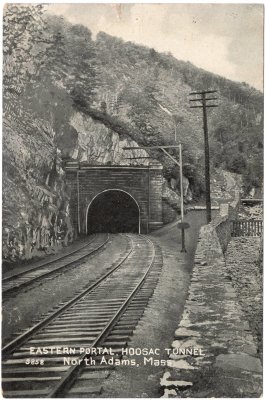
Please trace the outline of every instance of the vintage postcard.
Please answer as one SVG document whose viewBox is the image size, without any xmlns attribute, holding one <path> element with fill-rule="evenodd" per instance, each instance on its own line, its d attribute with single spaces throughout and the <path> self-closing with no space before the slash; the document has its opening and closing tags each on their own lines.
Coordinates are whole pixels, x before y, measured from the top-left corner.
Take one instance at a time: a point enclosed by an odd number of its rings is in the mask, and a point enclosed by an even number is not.
<svg viewBox="0 0 266 400">
<path fill-rule="evenodd" d="M 262 397 L 263 231 L 263 39 L 264 4 L 150 3 L 36 3 L 6 3 L 3 7 L 3 121 L 2 158 L 2 390 L 4 398 L 225 398 Z"/>
</svg>

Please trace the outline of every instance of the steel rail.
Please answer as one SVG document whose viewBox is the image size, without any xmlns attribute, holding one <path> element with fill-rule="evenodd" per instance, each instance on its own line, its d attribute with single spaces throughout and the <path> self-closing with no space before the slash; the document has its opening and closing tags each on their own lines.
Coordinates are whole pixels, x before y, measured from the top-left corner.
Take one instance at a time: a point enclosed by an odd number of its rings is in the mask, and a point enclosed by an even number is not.
<svg viewBox="0 0 266 400">
<path fill-rule="evenodd" d="M 26 271 L 20 272 L 16 274 L 12 275 L 2 279 L 2 283 L 4 283 L 14 279 L 15 278 L 25 275 L 26 273 L 34 271 L 46 266 L 47 266 L 76 253 L 77 252 L 83 249 L 87 246 L 91 244 L 96 239 L 96 235 L 93 235 L 93 236 L 92 240 L 83 245 L 79 248 L 75 250 L 49 261 L 47 261 Z"/>
<path fill-rule="evenodd" d="M 5 345 L 2 349 L 2 358 L 4 359 L 13 351 L 19 346 L 23 344 L 34 334 L 38 331 L 43 328 L 51 321 L 59 315 L 68 308 L 74 304 L 84 296 L 97 287 L 112 274 L 121 266 L 133 251 L 133 241 L 131 238 L 131 245 L 129 250 L 126 254 L 114 267 L 95 282 L 85 289 L 80 293 L 66 303 L 30 328 L 25 332 L 14 339 Z"/>
<path fill-rule="evenodd" d="M 134 288 L 120 307 L 115 314 L 103 329 L 101 333 L 97 337 L 90 346 L 90 349 L 98 346 L 101 341 L 105 339 L 105 338 L 112 329 L 126 309 L 128 305 L 132 299 L 139 290 L 143 284 L 154 262 L 155 256 L 155 247 L 153 243 L 149 238 L 146 237 L 144 238 L 152 244 L 152 259 L 149 264 L 143 276 Z M 50 392 L 46 397 L 51 398 L 56 397 L 61 394 L 62 391 L 70 385 L 73 381 L 77 372 L 81 366 L 82 362 L 86 359 L 87 355 L 85 354 L 79 357 L 77 365 L 72 366 L 57 384 Z M 144 235 L 138 235 L 143 236 Z"/>
<path fill-rule="evenodd" d="M 95 253 L 99 250 L 108 242 L 110 237 L 108 233 L 106 240 L 94 249 L 78 258 L 60 267 L 53 269 L 35 277 L 31 278 L 28 280 L 17 285 L 15 285 L 5 289 L 3 287 L 2 291 L 3 296 L 11 292 L 15 292 L 39 280 L 63 270 L 64 269 L 89 256 Z M 24 273 L 22 274 L 25 275 L 27 274 L 25 273 L 29 273 L 33 270 L 31 270 Z M 87 246 L 95 241 L 96 239 L 87 244 Z M 43 268 L 43 266 L 38 268 Z"/>
</svg>

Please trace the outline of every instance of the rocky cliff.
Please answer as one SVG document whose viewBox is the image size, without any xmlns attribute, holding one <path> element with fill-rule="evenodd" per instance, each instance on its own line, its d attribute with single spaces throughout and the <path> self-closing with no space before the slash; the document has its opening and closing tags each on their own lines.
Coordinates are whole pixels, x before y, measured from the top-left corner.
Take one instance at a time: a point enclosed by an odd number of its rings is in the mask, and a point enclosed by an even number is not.
<svg viewBox="0 0 266 400">
<path fill-rule="evenodd" d="M 165 221 L 173 220 L 179 208 L 179 172 L 177 167 L 159 151 L 124 151 L 123 147 L 128 146 L 183 143 L 185 201 L 197 200 L 204 192 L 204 160 L 201 116 L 189 108 L 188 94 L 191 90 L 206 87 L 215 87 L 219 92 L 219 111 L 212 111 L 209 117 L 212 165 L 242 173 L 251 186 L 260 186 L 260 177 L 262 146 L 262 94 L 245 84 L 237 84 L 178 60 L 169 54 L 162 54 L 151 49 L 118 39 L 101 32 L 93 41 L 90 31 L 83 26 L 70 24 L 62 18 L 46 15 L 42 5 L 22 5 L 8 4 L 4 10 L 4 63 L 3 86 L 4 101 L 3 136 L 3 254 L 7 263 L 42 255 L 68 244 L 74 236 L 69 213 L 69 193 L 65 183 L 63 166 L 65 160 L 85 161 L 92 164 L 147 164 L 148 160 L 140 157 L 149 157 L 160 162 L 163 166 L 164 181 L 163 196 Z M 174 149 L 172 155 L 177 156 Z"/>
</svg>

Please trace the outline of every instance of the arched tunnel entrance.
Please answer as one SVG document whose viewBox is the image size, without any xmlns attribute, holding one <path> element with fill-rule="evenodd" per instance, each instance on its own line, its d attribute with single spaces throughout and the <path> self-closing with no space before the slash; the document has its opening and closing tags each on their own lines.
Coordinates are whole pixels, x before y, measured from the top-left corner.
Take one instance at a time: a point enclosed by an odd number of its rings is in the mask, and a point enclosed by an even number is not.
<svg viewBox="0 0 266 400">
<path fill-rule="evenodd" d="M 105 232 L 114 233 L 122 233 L 128 232 L 139 233 L 140 225 L 140 212 L 138 204 L 132 196 L 126 192 L 121 190 L 109 189 L 111 190 L 106 190 L 97 195 L 92 201 L 88 207 L 87 212 L 87 233 Z"/>
</svg>

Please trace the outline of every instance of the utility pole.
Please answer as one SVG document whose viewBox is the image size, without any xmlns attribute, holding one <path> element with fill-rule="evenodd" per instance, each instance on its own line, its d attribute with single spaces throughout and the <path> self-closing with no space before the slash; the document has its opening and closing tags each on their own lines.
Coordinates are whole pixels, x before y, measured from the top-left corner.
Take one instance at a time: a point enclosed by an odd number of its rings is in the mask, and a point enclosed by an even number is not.
<svg viewBox="0 0 266 400">
<path fill-rule="evenodd" d="M 212 93 L 216 93 L 216 90 L 206 90 L 208 91 L 192 92 L 191 91 L 190 95 L 199 95 L 199 98 L 191 99 L 188 101 L 193 102 L 200 102 L 202 105 L 194 105 L 196 106 L 191 105 L 190 108 L 202 108 L 203 112 L 203 127 L 204 133 L 205 155 L 205 179 L 206 201 L 206 213 L 207 225 L 211 220 L 211 207 L 210 184 L 210 172 L 209 149 L 208 135 L 207 112 L 207 108 L 218 107 L 218 105 L 206 103 L 209 101 L 217 100 L 217 97 L 206 97 L 206 94 Z"/>
<path fill-rule="evenodd" d="M 182 144 L 180 144 L 179 147 L 179 155 L 180 169 L 179 167 L 180 175 L 180 188 L 181 208 L 181 241 L 182 245 L 181 252 L 186 252 L 185 243 L 185 237 L 184 218 L 184 203 L 183 184 L 183 170 L 182 151 Z"/>
</svg>

